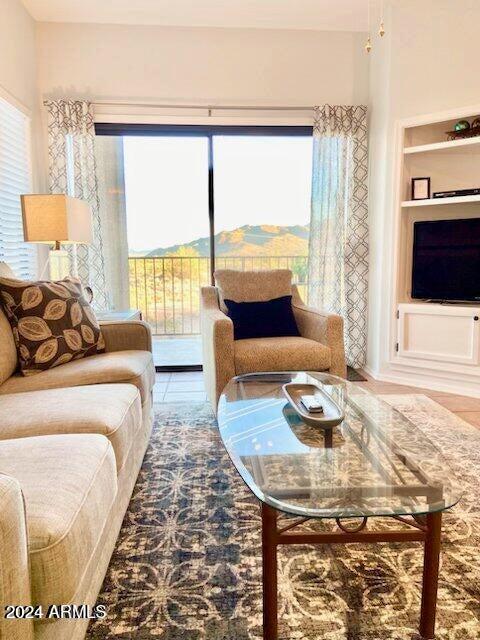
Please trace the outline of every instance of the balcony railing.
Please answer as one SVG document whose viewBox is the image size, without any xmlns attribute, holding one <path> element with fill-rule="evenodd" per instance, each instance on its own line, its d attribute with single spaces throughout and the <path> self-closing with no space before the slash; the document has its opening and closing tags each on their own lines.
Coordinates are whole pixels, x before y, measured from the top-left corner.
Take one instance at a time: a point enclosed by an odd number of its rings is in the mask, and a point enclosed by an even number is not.
<svg viewBox="0 0 480 640">
<path fill-rule="evenodd" d="M 210 285 L 210 259 L 206 257 L 129 257 L 130 294 L 130 306 L 142 310 L 143 319 L 150 324 L 155 335 L 194 335 L 200 333 L 200 287 Z M 306 299 L 307 256 L 268 256 L 242 257 L 229 256 L 215 258 L 216 269 L 259 270 L 287 268 L 292 270 L 294 279 L 304 300 Z"/>
</svg>

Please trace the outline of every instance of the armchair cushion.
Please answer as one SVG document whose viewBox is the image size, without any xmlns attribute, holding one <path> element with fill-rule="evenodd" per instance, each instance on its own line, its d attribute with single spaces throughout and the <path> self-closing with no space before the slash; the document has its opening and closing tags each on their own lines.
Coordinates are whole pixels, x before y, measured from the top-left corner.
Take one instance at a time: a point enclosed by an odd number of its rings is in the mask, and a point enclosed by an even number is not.
<svg viewBox="0 0 480 640">
<path fill-rule="evenodd" d="M 260 271 L 248 271 L 244 272 L 226 269 L 224 270 L 216 270 L 214 275 L 219 294 L 219 299 L 220 309 L 225 313 L 227 310 L 224 300 L 227 299 L 237 302 L 245 302 L 266 301 L 285 296 L 292 296 L 292 272 L 287 269 L 270 270 Z"/>
<path fill-rule="evenodd" d="M 284 296 L 267 301 L 245 302 L 237 302 L 228 299 L 224 299 L 228 312 L 228 316 L 232 319 L 234 327 L 234 340 L 254 338 L 290 336 L 300 336 L 292 308 L 292 296 Z"/>
<path fill-rule="evenodd" d="M 11 393 L 16 393 L 41 389 L 48 389 L 108 383 L 129 383 L 135 385 L 140 391 L 143 404 L 147 399 L 155 381 L 155 370 L 151 353 L 147 351 L 138 351 L 130 350 L 101 354 L 70 362 L 33 376 L 13 376 L 0 386 L 0 394 Z"/>
<path fill-rule="evenodd" d="M 322 371 L 330 368 L 331 358 L 330 348 L 316 341 L 301 337 L 268 337 L 264 338 L 238 340 L 234 342 L 235 356 L 235 371 L 237 375 L 265 371 L 286 371 L 303 370 Z"/>
</svg>

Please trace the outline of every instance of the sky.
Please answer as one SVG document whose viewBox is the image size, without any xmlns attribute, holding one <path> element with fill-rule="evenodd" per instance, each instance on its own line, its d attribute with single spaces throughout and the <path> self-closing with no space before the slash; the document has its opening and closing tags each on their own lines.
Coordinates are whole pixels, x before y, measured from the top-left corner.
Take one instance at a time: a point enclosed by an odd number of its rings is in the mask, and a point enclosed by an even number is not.
<svg viewBox="0 0 480 640">
<path fill-rule="evenodd" d="M 208 150 L 206 138 L 172 137 L 137 137 L 125 136 L 124 141 L 124 161 L 128 241 L 130 251 L 145 251 L 185 243 L 209 235 L 208 214 Z M 218 136 L 214 138 L 215 194 L 215 232 L 234 229 L 241 226 L 266 224 L 283 225 L 308 224 L 310 215 L 312 139 L 307 137 Z"/>
</svg>

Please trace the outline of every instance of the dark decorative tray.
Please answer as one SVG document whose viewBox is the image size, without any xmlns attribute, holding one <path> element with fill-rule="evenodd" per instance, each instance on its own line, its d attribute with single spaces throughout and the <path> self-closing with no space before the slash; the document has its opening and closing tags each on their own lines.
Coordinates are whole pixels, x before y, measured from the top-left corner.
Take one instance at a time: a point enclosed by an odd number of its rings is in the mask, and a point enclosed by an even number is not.
<svg viewBox="0 0 480 640">
<path fill-rule="evenodd" d="M 331 428 L 339 424 L 343 421 L 345 416 L 343 411 L 330 395 L 314 384 L 290 383 L 282 386 L 284 394 L 292 407 L 306 424 L 319 427 L 325 429 Z M 323 407 L 323 413 L 313 413 L 306 410 L 301 402 L 301 395 L 314 395 L 320 397 Z"/>
<path fill-rule="evenodd" d="M 449 140 L 453 140 L 469 138 L 476 137 L 480 136 L 480 127 L 476 127 L 468 129 L 459 131 L 447 131 L 446 134 Z"/>
</svg>

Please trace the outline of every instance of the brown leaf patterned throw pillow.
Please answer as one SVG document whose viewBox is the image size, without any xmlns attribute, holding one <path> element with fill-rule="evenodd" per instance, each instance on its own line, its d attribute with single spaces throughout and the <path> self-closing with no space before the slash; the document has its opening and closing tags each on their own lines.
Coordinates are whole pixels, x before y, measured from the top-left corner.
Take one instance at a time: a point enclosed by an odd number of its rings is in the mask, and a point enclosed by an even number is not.
<svg viewBox="0 0 480 640">
<path fill-rule="evenodd" d="M 77 278 L 68 277 L 62 280 L 53 282 L 47 281 L 30 282 L 0 277 L 0 295 L 3 308 L 11 325 L 18 353 L 21 373 L 27 376 L 75 360 L 105 351 L 104 340 L 94 313 L 84 295 L 82 285 Z"/>
</svg>

